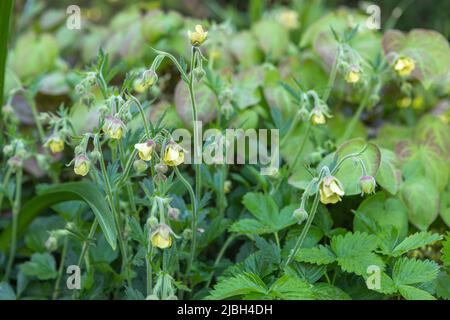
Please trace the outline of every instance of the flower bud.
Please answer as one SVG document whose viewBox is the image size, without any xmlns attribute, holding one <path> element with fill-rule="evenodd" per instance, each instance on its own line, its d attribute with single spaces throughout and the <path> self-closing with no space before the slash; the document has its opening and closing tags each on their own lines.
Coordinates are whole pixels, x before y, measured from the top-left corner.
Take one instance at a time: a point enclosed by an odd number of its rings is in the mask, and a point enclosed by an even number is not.
<svg viewBox="0 0 450 320">
<path fill-rule="evenodd" d="M 115 117 L 110 116 L 106 116 L 105 123 L 103 127 L 103 130 L 110 138 L 118 140 L 122 138 L 126 130 L 126 127 L 124 123 L 119 119 Z"/>
<path fill-rule="evenodd" d="M 166 165 L 163 163 L 159 163 L 155 165 L 155 169 L 158 174 L 163 174 L 163 176 L 166 172 L 167 174 L 168 169 L 167 165 Z"/>
<path fill-rule="evenodd" d="M 22 168 L 23 164 L 23 160 L 19 157 L 18 156 L 14 156 L 9 159 L 7 163 L 11 168 L 14 172 L 15 171 L 18 169 Z"/>
<path fill-rule="evenodd" d="M 48 251 L 52 252 L 56 250 L 57 250 L 58 246 L 58 240 L 56 236 L 52 235 L 50 235 L 48 239 L 47 239 L 45 243 L 45 247 Z"/>
<path fill-rule="evenodd" d="M 197 81 L 199 81 L 204 77 L 205 73 L 205 72 L 202 67 L 197 67 L 193 70 L 194 74 L 194 78 L 195 77 Z"/>
<path fill-rule="evenodd" d="M 397 58 L 394 63 L 394 69 L 397 73 L 400 76 L 404 77 L 408 76 L 414 71 L 415 67 L 415 63 L 413 59 L 407 56 L 402 56 L 398 58 Z"/>
<path fill-rule="evenodd" d="M 188 36 L 192 45 L 193 46 L 197 47 L 204 43 L 207 38 L 208 32 L 204 31 L 202 25 L 197 25 L 195 26 L 195 30 L 194 32 L 188 31 Z"/>
<path fill-rule="evenodd" d="M 147 225 L 149 228 L 154 229 L 158 226 L 159 222 L 157 218 L 153 216 L 152 216 L 147 219 Z"/>
<path fill-rule="evenodd" d="M 355 84 L 359 82 L 361 78 L 361 72 L 358 68 L 352 67 L 347 72 L 345 76 L 345 81 L 350 84 Z"/>
<path fill-rule="evenodd" d="M 230 180 L 226 180 L 224 183 L 224 193 L 226 194 L 230 192 L 231 190 L 231 188 L 232 184 Z"/>
<path fill-rule="evenodd" d="M 138 154 L 141 160 L 148 161 L 150 161 L 152 158 L 152 153 L 154 149 L 155 145 L 155 142 L 152 140 L 148 140 L 147 142 L 135 144 L 135 149 L 138 150 Z"/>
<path fill-rule="evenodd" d="M 170 248 L 172 244 L 172 240 L 171 231 L 170 227 L 164 224 L 160 224 L 156 229 L 151 235 L 151 242 L 152 246 L 162 249 Z"/>
<path fill-rule="evenodd" d="M 101 154 L 98 150 L 93 150 L 90 154 L 90 159 L 91 159 L 93 163 L 97 163 L 100 159 L 102 155 Z"/>
<path fill-rule="evenodd" d="M 13 146 L 9 144 L 10 145 L 5 145 L 3 148 L 3 153 L 5 157 L 8 157 L 12 155 L 14 151 L 14 147 Z"/>
<path fill-rule="evenodd" d="M 168 214 L 170 218 L 174 220 L 178 220 L 179 219 L 180 211 L 178 208 L 169 207 L 168 210 Z"/>
<path fill-rule="evenodd" d="M 172 166 L 177 166 L 183 163 L 184 161 L 184 152 L 182 148 L 178 144 L 174 143 L 169 143 L 166 147 L 164 153 L 163 161 L 165 165 Z"/>
<path fill-rule="evenodd" d="M 75 174 L 82 176 L 86 176 L 88 173 L 90 169 L 90 160 L 84 155 L 79 155 L 75 157 L 74 168 L 74 169 Z"/>
<path fill-rule="evenodd" d="M 190 240 L 192 237 L 192 230 L 188 228 L 187 228 L 183 231 L 182 235 L 185 240 Z"/>
<path fill-rule="evenodd" d="M 308 213 L 306 211 L 303 207 L 299 207 L 301 208 L 297 208 L 293 213 L 293 217 L 297 220 L 298 224 L 300 224 L 304 222 L 308 217 Z"/>
<path fill-rule="evenodd" d="M 140 159 L 138 159 L 134 161 L 133 166 L 134 170 L 138 173 L 142 173 L 149 168 L 146 162 Z"/>
<path fill-rule="evenodd" d="M 59 153 L 63 151 L 64 149 L 64 142 L 62 138 L 57 135 L 54 135 L 50 136 L 44 145 L 44 146 L 48 147 L 53 154 Z"/>
<path fill-rule="evenodd" d="M 361 190 L 361 194 L 371 194 L 375 192 L 376 184 L 374 177 L 367 175 L 365 175 L 360 178 L 359 182 Z"/>
</svg>

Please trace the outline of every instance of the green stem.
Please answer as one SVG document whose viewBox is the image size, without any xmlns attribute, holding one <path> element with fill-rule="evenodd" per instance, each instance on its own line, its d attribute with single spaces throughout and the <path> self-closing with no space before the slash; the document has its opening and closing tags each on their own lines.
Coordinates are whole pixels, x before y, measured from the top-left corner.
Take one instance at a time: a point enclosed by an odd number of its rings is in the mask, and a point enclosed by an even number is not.
<svg viewBox="0 0 450 320">
<path fill-rule="evenodd" d="M 66 257 L 68 245 L 68 237 L 66 236 L 64 240 L 64 242 L 61 256 L 60 263 L 58 271 L 58 276 L 56 281 L 55 284 L 53 296 L 53 300 L 56 300 L 58 297 L 60 286 L 61 281 L 64 268 L 64 264 Z"/>
<path fill-rule="evenodd" d="M 312 124 L 309 122 L 308 121 L 306 131 L 301 142 L 300 148 L 298 150 L 294 157 L 294 160 L 292 164 L 289 169 L 289 173 L 291 173 L 297 165 L 299 158 L 300 160 L 305 147 L 307 139 L 309 139 L 309 137 L 311 130 Z"/>
<path fill-rule="evenodd" d="M 131 95 L 129 95 L 136 104 L 139 110 L 141 117 L 143 121 L 144 127 L 146 133 L 147 139 L 151 140 L 151 135 L 148 127 L 148 123 L 146 118 L 145 113 L 142 107 L 142 106 L 137 98 L 130 94 Z"/>
<path fill-rule="evenodd" d="M 229 246 L 234 240 L 238 235 L 237 234 L 233 234 L 226 240 L 219 252 L 218 256 L 217 256 L 212 269 L 213 269 L 210 274 L 209 277 L 209 278 L 205 286 L 205 288 L 209 288 L 210 285 L 214 275 L 216 269 L 223 256 L 224 255 L 226 250 Z"/>
<path fill-rule="evenodd" d="M 18 226 L 18 221 L 21 204 L 22 188 L 22 168 L 18 168 L 16 174 L 16 183 L 15 198 L 13 206 L 12 215 L 12 232 L 11 239 L 10 252 L 7 265 L 5 275 L 3 280 L 8 283 L 11 272 L 13 265 L 15 255 L 16 251 L 17 238 Z"/>
<path fill-rule="evenodd" d="M 117 212 L 116 206 L 114 202 L 114 198 L 112 189 L 110 181 L 108 176 L 106 167 L 101 149 L 99 142 L 98 135 L 94 136 L 94 143 L 96 148 L 99 152 L 100 156 L 99 160 L 103 177 L 105 182 L 105 187 L 107 195 L 107 198 L 115 219 L 118 234 L 119 246 L 121 252 L 122 258 L 122 272 L 124 272 L 127 279 L 128 286 L 132 288 L 132 283 L 130 274 L 129 270 L 127 253 L 125 244 L 121 228 L 121 224 L 119 212 Z"/>
<path fill-rule="evenodd" d="M 4 177 L 3 180 L 2 184 L 3 190 L 7 190 L 7 186 L 9 182 L 10 177 L 12 173 L 11 167 L 8 166 L 8 168 Z M 4 192 L 0 193 L 0 209 L 1 211 L 4 196 Z"/>
<path fill-rule="evenodd" d="M 151 260 L 153 252 L 153 248 L 149 239 L 148 240 L 148 245 L 146 257 L 147 280 L 147 296 L 151 295 L 153 290 L 153 274 Z"/>
<path fill-rule="evenodd" d="M 285 145 L 285 143 L 288 139 L 297 126 L 298 123 L 300 119 L 300 115 L 299 112 L 297 112 L 288 130 L 288 131 L 282 139 L 280 145 L 283 146 Z"/>
<path fill-rule="evenodd" d="M 192 266 L 195 255 L 196 245 L 196 232 L 197 234 L 195 227 L 196 229 L 197 211 L 197 200 L 195 196 L 194 192 L 190 184 L 189 183 L 180 172 L 178 168 L 179 167 L 175 167 L 175 171 L 178 177 L 185 186 L 190 196 L 193 207 L 192 224 L 192 239 L 191 252 L 190 259 L 188 265 L 188 271 L 190 271 L 191 266 Z"/>
<path fill-rule="evenodd" d="M 356 112 L 352 118 L 344 133 L 340 139 L 339 140 L 340 143 L 344 142 L 350 138 L 350 137 L 353 133 L 355 127 L 362 113 L 366 107 L 370 96 L 371 90 L 371 86 L 370 86 L 365 95 L 361 101 Z"/>
<path fill-rule="evenodd" d="M 2 0 L 0 3 L 0 106 L 3 106 L 3 98 L 5 78 L 5 74 L 6 62 L 7 58 L 8 46 L 9 30 L 13 13 L 13 0 Z"/>
<path fill-rule="evenodd" d="M 334 86 L 335 80 L 336 80 L 337 72 L 338 60 L 339 62 L 341 51 L 341 47 L 339 43 L 337 50 L 330 74 L 329 80 L 325 91 L 323 95 L 322 100 L 326 103 L 331 93 L 331 91 Z"/>
<path fill-rule="evenodd" d="M 301 247 L 314 219 L 316 211 L 318 206 L 319 200 L 319 192 L 316 192 L 311 211 L 309 215 L 305 225 L 294 247 L 285 264 L 284 263 L 284 268 L 285 268 L 291 263 L 293 259 L 296 255 L 298 251 Z"/>
</svg>

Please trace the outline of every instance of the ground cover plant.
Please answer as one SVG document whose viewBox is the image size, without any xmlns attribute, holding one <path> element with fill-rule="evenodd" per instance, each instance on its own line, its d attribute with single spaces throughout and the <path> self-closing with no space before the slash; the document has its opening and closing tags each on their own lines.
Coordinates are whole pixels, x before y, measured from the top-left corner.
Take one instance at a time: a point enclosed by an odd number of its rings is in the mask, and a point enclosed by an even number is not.
<svg viewBox="0 0 450 320">
<path fill-rule="evenodd" d="M 318 1 L 254 1 L 231 3 L 216 1 L 135 1 L 115 5 L 105 1 L 83 3 L 2 0 L 0 4 L 0 100 L 1 104 L 0 209 L 0 299 L 113 299 L 152 300 L 185 299 L 314 299 L 318 300 L 381 299 L 433 300 L 450 298 L 450 126 L 450 70 L 449 23 L 438 16 L 448 5 L 443 0 L 430 24 L 400 29 L 402 20 L 418 4 L 414 1 L 392 8 L 389 4 L 349 3 L 345 6 Z"/>
</svg>

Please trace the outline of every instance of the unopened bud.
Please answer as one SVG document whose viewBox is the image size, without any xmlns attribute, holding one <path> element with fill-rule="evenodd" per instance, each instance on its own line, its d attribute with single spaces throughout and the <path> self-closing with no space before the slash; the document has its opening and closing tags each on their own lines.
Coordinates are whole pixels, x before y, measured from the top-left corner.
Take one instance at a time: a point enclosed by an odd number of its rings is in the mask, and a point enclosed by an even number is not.
<svg viewBox="0 0 450 320">
<path fill-rule="evenodd" d="M 134 161 L 133 166 L 134 170 L 138 173 L 141 173 L 147 170 L 148 166 L 146 162 L 140 159 L 138 159 Z"/>
<path fill-rule="evenodd" d="M 361 193 L 364 194 L 371 194 L 375 192 L 376 184 L 374 177 L 367 175 L 361 177 L 359 183 L 360 183 Z"/>
<path fill-rule="evenodd" d="M 308 217 L 308 213 L 306 211 L 303 207 L 301 207 L 297 209 L 293 212 L 293 217 L 297 220 L 298 224 L 300 224 L 304 222 Z"/>
<path fill-rule="evenodd" d="M 147 222 L 147 226 L 152 229 L 156 228 L 158 226 L 159 222 L 157 218 L 153 216 L 152 216 L 148 218 Z"/>
</svg>

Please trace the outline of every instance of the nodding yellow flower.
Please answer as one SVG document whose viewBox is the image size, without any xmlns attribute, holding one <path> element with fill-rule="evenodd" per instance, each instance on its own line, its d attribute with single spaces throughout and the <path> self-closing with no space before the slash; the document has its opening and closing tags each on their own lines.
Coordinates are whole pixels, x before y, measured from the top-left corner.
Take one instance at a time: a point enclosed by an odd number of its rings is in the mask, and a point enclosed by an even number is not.
<svg viewBox="0 0 450 320">
<path fill-rule="evenodd" d="M 411 104 L 412 103 L 412 99 L 409 97 L 407 96 L 397 100 L 397 106 L 400 108 L 408 108 Z"/>
<path fill-rule="evenodd" d="M 105 120 L 105 123 L 103 127 L 103 130 L 110 138 L 120 140 L 123 136 L 126 128 L 123 122 L 119 119 L 111 116 L 107 116 Z"/>
<path fill-rule="evenodd" d="M 53 154 L 55 154 L 63 151 L 64 149 L 64 142 L 59 136 L 55 135 L 54 135 L 50 137 L 49 138 L 45 144 L 45 146 L 49 147 L 49 148 Z"/>
<path fill-rule="evenodd" d="M 375 193 L 376 183 L 375 178 L 371 176 L 367 175 L 361 177 L 359 183 L 360 181 L 361 194 L 370 194 Z"/>
<path fill-rule="evenodd" d="M 397 59 L 394 63 L 394 69 L 397 73 L 399 75 L 403 77 L 409 76 L 413 71 L 415 68 L 415 64 L 413 59 L 409 57 L 405 56 L 404 56 L 397 58 Z"/>
<path fill-rule="evenodd" d="M 150 69 L 151 70 L 146 70 L 142 75 L 142 77 L 135 79 L 133 83 L 133 88 L 136 92 L 141 93 L 143 92 L 154 85 L 158 80 L 158 76 L 155 71 Z"/>
<path fill-rule="evenodd" d="M 224 193 L 229 193 L 231 191 L 232 183 L 230 180 L 226 180 L 224 183 Z"/>
<path fill-rule="evenodd" d="M 326 119 L 324 113 L 318 108 L 314 108 L 312 111 L 311 121 L 313 125 L 317 125 L 324 124 L 326 123 Z"/>
<path fill-rule="evenodd" d="M 346 73 L 345 77 L 345 81 L 350 84 L 355 84 L 359 82 L 361 78 L 361 73 L 358 69 L 354 68 L 352 68 Z"/>
<path fill-rule="evenodd" d="M 135 144 L 135 149 L 138 150 L 138 154 L 140 158 L 141 159 L 145 161 L 150 161 L 152 158 L 152 153 L 155 145 L 154 141 L 150 140 L 147 141 L 143 143 L 141 143 Z"/>
<path fill-rule="evenodd" d="M 166 147 L 164 153 L 163 162 L 168 166 L 177 166 L 183 163 L 184 161 L 184 152 L 182 148 L 178 144 L 174 143 L 169 143 Z"/>
<path fill-rule="evenodd" d="M 75 159 L 74 170 L 75 174 L 82 176 L 86 176 L 88 173 L 90 169 L 90 160 L 84 155 L 79 155 L 75 157 Z"/>
<path fill-rule="evenodd" d="M 343 187 L 339 180 L 333 176 L 327 176 L 321 180 L 319 185 L 320 201 L 324 204 L 333 204 L 341 201 L 341 197 L 345 194 Z"/>
<path fill-rule="evenodd" d="M 278 22 L 286 28 L 291 30 L 296 29 L 299 27 L 299 16 L 297 12 L 292 10 L 283 10 L 278 16 Z"/>
<path fill-rule="evenodd" d="M 197 25 L 195 26 L 195 30 L 194 32 L 188 31 L 188 36 L 192 45 L 196 47 L 197 47 L 203 44 L 207 38 L 208 32 L 203 30 L 203 29 L 202 25 Z"/>
<path fill-rule="evenodd" d="M 135 79 L 133 82 L 133 88 L 135 92 L 141 93 L 145 92 L 148 87 L 145 84 L 142 80 L 143 79 Z"/>
<path fill-rule="evenodd" d="M 164 224 L 160 224 L 156 229 L 151 235 L 151 242 L 152 246 L 162 249 L 170 248 L 172 244 L 172 239 L 170 227 Z"/>
</svg>

